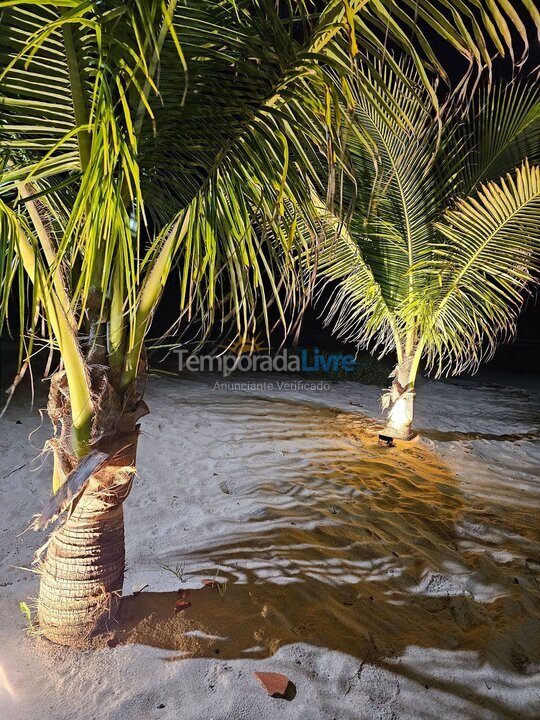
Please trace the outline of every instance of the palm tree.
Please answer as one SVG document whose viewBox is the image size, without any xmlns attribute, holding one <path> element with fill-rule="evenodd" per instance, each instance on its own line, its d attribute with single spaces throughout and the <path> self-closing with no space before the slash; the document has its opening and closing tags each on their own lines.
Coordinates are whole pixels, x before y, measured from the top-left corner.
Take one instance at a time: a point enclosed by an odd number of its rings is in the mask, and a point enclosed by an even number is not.
<svg viewBox="0 0 540 720">
<path fill-rule="evenodd" d="M 491 64 L 490 41 L 502 53 L 508 46 L 508 22 L 521 30 L 514 13 L 478 0 L 463 0 L 447 20 L 448 0 L 330 0 L 319 12 L 311 1 L 276 3 L 272 0 L 195 0 L 188 2 L 143 0 L 127 3 L 110 0 L 0 0 L 0 151 L 1 321 L 5 321 L 12 289 L 16 287 L 21 315 L 20 378 L 39 343 L 37 331 L 45 320 L 49 345 L 60 353 L 61 365 L 51 378 L 48 411 L 56 433 L 48 444 L 54 456 L 53 499 L 35 525 L 43 527 L 62 514 L 63 524 L 50 537 L 42 563 L 38 613 L 41 632 L 56 642 L 78 644 L 116 613 L 124 580 L 123 502 L 128 495 L 135 470 L 138 420 L 147 411 L 138 380 L 145 371 L 144 340 L 171 269 L 180 272 L 179 314 L 190 320 L 198 316 L 208 328 L 215 318 L 234 318 L 239 336 L 252 332 L 259 307 L 268 330 L 266 304 L 273 299 L 285 321 L 284 303 L 293 303 L 298 284 L 291 255 L 315 213 L 312 196 L 323 191 L 317 179 L 335 150 L 338 95 L 346 91 L 345 73 L 360 48 L 378 54 L 388 38 L 410 53 L 433 103 L 437 99 L 423 65 L 440 66 L 417 21 L 435 29 L 476 67 Z"/>
<path fill-rule="evenodd" d="M 421 361 L 438 376 L 476 370 L 483 360 L 491 358 L 499 342 L 514 335 L 519 311 L 538 276 L 540 243 L 540 167 L 534 164 L 540 162 L 540 93 L 538 86 L 517 80 L 479 90 L 465 102 L 452 99 L 437 113 L 410 62 L 401 61 L 399 75 L 388 65 L 361 66 L 354 75 L 355 94 L 345 141 L 352 169 L 352 182 L 345 181 L 343 212 L 328 218 L 333 229 L 320 248 L 319 269 L 322 286 L 332 289 L 325 296 L 324 317 L 338 335 L 382 356 L 392 351 L 398 356 L 391 387 L 381 399 L 388 412 L 384 436 L 405 439 L 411 438 L 415 384 Z"/>
</svg>

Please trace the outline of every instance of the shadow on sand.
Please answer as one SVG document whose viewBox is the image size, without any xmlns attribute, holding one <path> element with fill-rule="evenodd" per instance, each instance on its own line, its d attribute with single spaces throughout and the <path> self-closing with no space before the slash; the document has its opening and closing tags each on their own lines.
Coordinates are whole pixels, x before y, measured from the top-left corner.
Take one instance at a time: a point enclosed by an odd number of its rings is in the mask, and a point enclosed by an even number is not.
<svg viewBox="0 0 540 720">
<path fill-rule="evenodd" d="M 462 695 L 500 717 L 535 717 L 515 712 L 498 696 L 459 685 L 451 660 L 444 680 L 397 660 L 412 646 L 467 656 L 474 671 L 485 665 L 513 676 L 523 689 L 532 687 L 534 662 L 521 641 L 524 624 L 534 625 L 534 606 L 540 596 L 528 562 L 535 533 L 504 531 L 504 507 L 495 499 L 489 507 L 463 495 L 458 481 L 435 455 L 418 442 L 396 448 L 380 448 L 376 442 L 376 425 L 361 416 L 285 402 L 253 402 L 240 418 L 231 401 L 214 402 L 211 413 L 236 415 L 235 429 L 222 442 L 260 444 L 263 461 L 256 477 L 242 479 L 228 493 L 264 503 L 263 517 L 247 521 L 242 531 L 224 532 L 211 546 L 206 540 L 187 553 L 178 547 L 160 559 L 167 565 L 181 560 L 192 573 L 191 586 L 218 573 L 222 585 L 189 590 L 189 607 L 174 614 L 178 593 L 145 592 L 124 598 L 116 634 L 119 643 L 140 643 L 177 652 L 164 656 L 168 662 L 188 657 L 231 659 L 269 657 L 286 644 L 304 643 L 348 654 L 363 662 L 378 666 L 456 696 Z M 267 443 L 283 450 L 283 460 L 264 460 Z M 294 458 L 288 442 L 294 441 Z"/>
</svg>

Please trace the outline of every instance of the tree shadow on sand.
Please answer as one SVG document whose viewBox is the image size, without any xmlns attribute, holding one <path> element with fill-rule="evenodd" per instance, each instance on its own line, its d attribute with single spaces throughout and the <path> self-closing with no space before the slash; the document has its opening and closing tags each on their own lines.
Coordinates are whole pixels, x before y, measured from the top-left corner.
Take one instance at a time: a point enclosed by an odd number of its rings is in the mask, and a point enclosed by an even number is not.
<svg viewBox="0 0 540 720">
<path fill-rule="evenodd" d="M 284 449 L 284 461 L 265 466 L 262 483 L 247 477 L 235 490 L 240 497 L 255 496 L 266 503 L 262 517 L 248 521 L 242 531 L 223 534 L 211 545 L 206 541 L 188 552 L 174 549 L 160 560 L 172 565 L 179 560 L 189 568 L 193 582 L 218 575 L 222 584 L 189 590 L 189 607 L 174 614 L 179 594 L 147 592 L 124 598 L 116 634 L 119 643 L 140 643 L 177 652 L 164 658 L 168 661 L 197 657 L 228 659 L 269 657 L 286 644 L 303 643 L 343 653 L 374 665 L 455 696 L 465 693 L 469 701 L 502 717 L 536 717 L 508 707 L 501 698 L 456 682 L 456 666 L 449 665 L 446 680 L 397 660 L 412 646 L 473 657 L 473 669 L 489 666 L 515 679 L 524 692 L 534 686 L 533 670 L 540 657 L 530 657 L 530 645 L 521 641 L 534 626 L 538 589 L 529 564 L 535 531 L 518 533 L 503 528 L 504 506 L 479 504 L 462 493 L 458 479 L 419 442 L 391 449 L 377 446 L 374 424 L 363 416 L 279 401 L 244 411 L 244 422 L 234 431 L 246 440 L 268 442 Z M 302 453 L 287 458 L 287 441 L 303 436 Z M 233 412 L 225 400 L 211 411 L 224 414 Z"/>
</svg>

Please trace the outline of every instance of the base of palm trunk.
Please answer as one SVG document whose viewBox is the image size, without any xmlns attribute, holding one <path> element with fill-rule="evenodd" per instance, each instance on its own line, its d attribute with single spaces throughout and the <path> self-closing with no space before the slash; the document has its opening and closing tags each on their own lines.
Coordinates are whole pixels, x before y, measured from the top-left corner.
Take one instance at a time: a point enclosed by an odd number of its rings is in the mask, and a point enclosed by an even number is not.
<svg viewBox="0 0 540 720">
<path fill-rule="evenodd" d="M 51 536 L 36 560 L 41 577 L 38 605 L 39 632 L 51 641 L 64 645 L 85 646 L 94 635 L 108 629 L 114 621 L 120 605 L 125 566 L 123 503 L 129 494 L 134 476 L 139 425 L 138 420 L 149 411 L 138 392 L 135 385 L 121 397 L 110 382 L 107 369 L 100 365 L 88 365 L 91 380 L 95 414 L 92 425 L 92 450 L 98 451 L 106 460 L 92 470 L 92 474 L 81 479 L 85 483 L 80 491 L 63 497 L 56 515 L 63 524 Z M 64 486 L 83 465 L 72 453 L 71 410 L 66 372 L 62 370 L 53 375 L 48 399 L 48 412 L 55 430 L 55 437 L 48 443 L 54 454 L 53 509 L 57 507 L 54 502 Z M 45 547 L 47 552 L 43 561 L 40 556 Z M 49 521 L 55 521 L 54 513 Z"/>
<path fill-rule="evenodd" d="M 415 394 L 414 385 L 411 379 L 412 356 L 407 356 L 396 366 L 391 375 L 393 379 L 392 386 L 384 394 L 382 400 L 383 408 L 388 411 L 385 428 L 381 431 L 380 436 L 403 440 L 410 440 L 413 436 L 412 428 L 414 413 L 414 404 Z"/>
<path fill-rule="evenodd" d="M 93 635 L 107 629 L 117 614 L 121 598 L 125 565 L 123 511 L 122 504 L 97 512 L 93 502 L 84 504 L 84 498 L 62 528 L 52 536 L 47 547 L 47 554 L 41 566 L 41 581 L 38 602 L 39 632 L 53 642 L 65 645 L 85 646 Z"/>
<path fill-rule="evenodd" d="M 397 439 L 407 441 L 412 439 L 414 435 L 411 427 L 397 428 L 390 426 L 386 426 L 379 434 L 384 437 L 389 437 L 393 439 Z"/>
<path fill-rule="evenodd" d="M 92 636 L 105 630 L 114 622 L 121 600 L 125 567 L 123 503 L 128 495 L 133 481 L 138 429 L 130 433 L 119 434 L 100 445 L 109 456 L 105 465 L 91 476 L 83 492 L 74 502 L 63 525 L 52 534 L 46 546 L 46 557 L 38 562 L 41 578 L 38 606 L 39 632 L 53 642 L 80 647 L 87 645 Z"/>
</svg>

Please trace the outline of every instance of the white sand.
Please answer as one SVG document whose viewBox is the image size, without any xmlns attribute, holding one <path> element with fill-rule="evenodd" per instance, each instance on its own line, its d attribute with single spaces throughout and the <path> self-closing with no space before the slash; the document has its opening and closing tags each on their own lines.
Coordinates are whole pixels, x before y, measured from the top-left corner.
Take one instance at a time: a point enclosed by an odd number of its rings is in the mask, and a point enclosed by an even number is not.
<svg viewBox="0 0 540 720">
<path fill-rule="evenodd" d="M 538 430 L 533 421 L 540 395 L 538 388 L 494 387 L 475 381 L 423 382 L 418 391 L 417 424 L 423 439 L 391 449 L 377 447 L 374 435 L 378 415 L 378 388 L 351 383 L 333 384 L 329 392 L 230 392 L 213 390 L 214 377 L 150 378 L 147 396 L 152 414 L 144 419 L 139 456 L 139 478 L 126 505 L 128 568 L 124 592 L 148 582 L 143 594 L 125 599 L 117 647 L 83 652 L 60 649 L 25 635 L 25 621 L 17 603 L 37 593 L 37 578 L 16 566 L 28 566 L 44 535 L 23 531 L 49 495 L 50 458 L 33 461 L 49 432 L 48 421 L 27 440 L 40 421 L 23 391 L 18 395 L 1 423 L 0 498 L 0 717 L 12 720 L 137 720 L 181 718 L 188 720 L 305 720 L 538 718 L 540 714 L 540 623 L 538 571 Z M 285 672 L 295 684 L 297 693 L 292 701 L 269 698 L 253 676 L 252 670 Z M 178 588 L 193 588 L 190 608 L 175 616 L 173 610 Z M 201 579 L 217 575 L 228 581 L 224 592 L 201 587 Z M 184 573 L 181 583 L 163 564 Z"/>
</svg>

